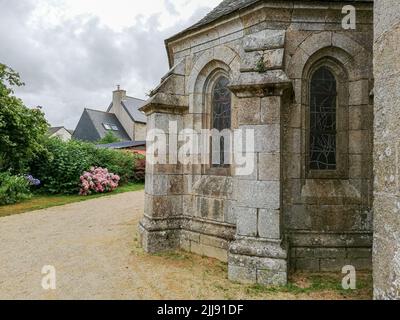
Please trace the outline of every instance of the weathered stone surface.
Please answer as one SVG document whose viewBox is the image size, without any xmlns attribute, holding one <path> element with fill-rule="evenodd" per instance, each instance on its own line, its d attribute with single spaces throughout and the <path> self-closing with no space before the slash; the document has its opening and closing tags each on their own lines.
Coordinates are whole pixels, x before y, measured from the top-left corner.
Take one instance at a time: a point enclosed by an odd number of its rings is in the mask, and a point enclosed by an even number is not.
<svg viewBox="0 0 400 320">
<path fill-rule="evenodd" d="M 245 130 L 252 130 L 254 133 L 254 142 L 255 140 L 254 146 L 255 152 L 272 153 L 280 152 L 280 125 L 276 124 L 272 124 L 270 125 L 246 125 L 240 126 L 240 129 Z M 246 144 L 244 144 L 245 150 L 251 153 L 251 150 L 248 150 Z M 245 142 L 244 136 L 243 141 Z"/>
<path fill-rule="evenodd" d="M 231 281 L 238 282 L 245 284 L 247 283 L 249 284 L 256 283 L 257 281 L 257 273 L 256 269 L 229 264 L 228 267 L 228 277 Z"/>
<path fill-rule="evenodd" d="M 167 196 L 156 196 L 146 195 L 145 211 L 149 216 L 156 217 L 170 217 L 177 216 L 182 214 L 182 196 L 171 195 Z"/>
<path fill-rule="evenodd" d="M 257 283 L 265 285 L 283 286 L 287 284 L 287 265 L 285 260 L 268 258 L 269 257 L 257 257 L 238 255 L 230 253 L 228 257 L 228 275 L 230 280 L 242 283 Z"/>
<path fill-rule="evenodd" d="M 349 83 L 349 89 L 350 95 L 349 104 L 352 105 L 365 105 L 369 103 L 369 97 L 370 91 L 369 84 L 368 80 L 360 80 L 358 81 L 354 81 Z"/>
<path fill-rule="evenodd" d="M 238 124 L 241 125 L 254 125 L 260 124 L 261 110 L 261 99 L 257 97 L 253 98 L 244 98 L 240 99 L 238 103 L 240 104 L 239 108 L 238 117 Z"/>
<path fill-rule="evenodd" d="M 284 46 L 285 36 L 285 30 L 264 30 L 257 33 L 249 35 L 245 37 L 243 42 L 243 46 L 246 51 L 262 50 L 278 48 L 282 48 Z"/>
<path fill-rule="evenodd" d="M 149 253 L 153 253 L 166 251 L 173 250 L 179 247 L 179 230 L 154 231 L 149 231 L 142 227 L 144 226 L 139 225 L 139 231 L 141 238 L 141 242 L 144 250 Z"/>
<path fill-rule="evenodd" d="M 265 258 L 265 257 L 273 259 L 277 261 L 281 260 L 285 260 L 287 257 L 287 251 L 282 246 L 281 240 L 273 239 L 256 238 L 256 237 L 251 238 L 247 237 L 236 236 L 235 241 L 230 244 L 229 252 L 234 256 L 254 257 Z M 251 261 L 260 261 L 256 259 Z"/>
<path fill-rule="evenodd" d="M 235 181 L 234 196 L 239 206 L 246 206 L 252 208 L 259 208 L 280 209 L 280 185 L 279 181 L 254 181 L 242 180 L 240 181 Z"/>
<path fill-rule="evenodd" d="M 263 153 L 259 153 L 258 164 L 258 178 L 259 180 L 270 181 L 279 181 L 281 177 L 280 171 L 281 160 L 281 156 L 279 153 L 269 154 Z"/>
<path fill-rule="evenodd" d="M 236 207 L 235 210 L 234 208 L 237 219 L 237 234 L 243 236 L 253 236 L 253 237 L 257 236 L 257 209 L 253 208 L 241 207 Z"/>
<path fill-rule="evenodd" d="M 228 200 L 227 199 L 224 203 L 224 222 L 237 226 L 237 220 L 236 213 L 234 209 L 236 206 L 236 201 Z"/>
<path fill-rule="evenodd" d="M 258 215 L 258 235 L 263 238 L 272 239 L 280 239 L 281 235 L 280 230 L 280 210 L 270 210 L 260 209 Z"/>
<path fill-rule="evenodd" d="M 290 82 L 288 77 L 283 70 L 270 70 L 262 73 L 258 72 L 252 72 L 242 73 L 236 78 L 232 80 L 229 87 L 231 91 L 236 92 L 245 88 L 256 89 L 260 89 L 265 88 L 272 85 L 289 85 Z"/>
<path fill-rule="evenodd" d="M 276 49 L 272 50 L 268 50 L 264 51 L 263 60 L 265 69 L 274 69 L 281 68 L 283 65 L 284 49 Z"/>
<path fill-rule="evenodd" d="M 246 52 L 243 56 L 241 60 L 241 66 L 240 71 L 242 72 L 255 71 L 256 66 L 257 64 L 263 57 L 264 52 L 262 51 L 253 51 L 251 52 Z"/>
<path fill-rule="evenodd" d="M 257 270 L 257 282 L 260 284 L 268 286 L 285 286 L 287 283 L 287 276 L 288 278 L 287 272 L 274 271 L 268 270 L 264 270 L 260 269 L 262 270 Z"/>
<path fill-rule="evenodd" d="M 281 97 L 277 96 L 270 96 L 261 99 L 261 123 L 264 124 L 280 124 L 281 106 Z"/>
<path fill-rule="evenodd" d="M 228 258 L 227 250 L 215 247 L 202 244 L 199 244 L 192 242 L 190 247 L 190 251 L 193 253 L 200 255 L 209 257 L 217 259 L 223 262 L 227 262 Z"/>
</svg>

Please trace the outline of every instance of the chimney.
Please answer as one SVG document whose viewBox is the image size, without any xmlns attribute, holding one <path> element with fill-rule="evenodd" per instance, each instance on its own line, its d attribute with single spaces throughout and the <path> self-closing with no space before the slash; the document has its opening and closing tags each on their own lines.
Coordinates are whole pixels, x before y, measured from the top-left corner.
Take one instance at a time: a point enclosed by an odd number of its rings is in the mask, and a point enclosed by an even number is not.
<svg viewBox="0 0 400 320">
<path fill-rule="evenodd" d="M 120 107 L 122 100 L 124 100 L 126 97 L 126 91 L 120 89 L 120 85 L 118 85 L 117 88 L 117 90 L 113 91 L 113 103 L 114 107 L 118 108 L 119 105 Z"/>
</svg>

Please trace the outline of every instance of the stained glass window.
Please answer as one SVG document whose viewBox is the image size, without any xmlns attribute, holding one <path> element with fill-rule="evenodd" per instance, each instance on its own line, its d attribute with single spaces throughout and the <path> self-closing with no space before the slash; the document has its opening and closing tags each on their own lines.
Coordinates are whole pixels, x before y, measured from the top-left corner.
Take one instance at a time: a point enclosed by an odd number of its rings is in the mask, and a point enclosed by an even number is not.
<svg viewBox="0 0 400 320">
<path fill-rule="evenodd" d="M 337 165 L 336 154 L 337 139 L 336 128 L 336 114 L 337 92 L 336 79 L 330 70 L 325 67 L 321 67 L 313 74 L 310 85 L 310 163 L 309 165 L 311 170 L 336 170 Z"/>
<path fill-rule="evenodd" d="M 214 87 L 212 94 L 212 128 L 221 131 L 231 128 L 231 94 L 228 88 L 229 80 L 225 77 L 221 76 L 217 81 Z M 212 163 L 214 167 L 225 166 L 227 161 L 226 160 L 225 152 L 224 150 L 226 145 L 224 141 L 224 137 L 220 137 L 220 155 L 219 164 Z"/>
</svg>

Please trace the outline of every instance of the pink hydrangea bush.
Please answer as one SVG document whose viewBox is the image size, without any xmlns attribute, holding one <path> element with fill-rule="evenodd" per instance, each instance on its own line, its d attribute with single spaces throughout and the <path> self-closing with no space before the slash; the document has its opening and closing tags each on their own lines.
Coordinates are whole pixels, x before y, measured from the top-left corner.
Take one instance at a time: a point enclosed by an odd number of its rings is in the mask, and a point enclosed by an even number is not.
<svg viewBox="0 0 400 320">
<path fill-rule="evenodd" d="M 119 176 L 112 173 L 109 173 L 107 169 L 98 167 L 92 167 L 88 172 L 84 172 L 80 178 L 80 194 L 85 196 L 89 195 L 93 193 L 105 193 L 114 191 L 118 186 L 120 180 Z"/>
</svg>

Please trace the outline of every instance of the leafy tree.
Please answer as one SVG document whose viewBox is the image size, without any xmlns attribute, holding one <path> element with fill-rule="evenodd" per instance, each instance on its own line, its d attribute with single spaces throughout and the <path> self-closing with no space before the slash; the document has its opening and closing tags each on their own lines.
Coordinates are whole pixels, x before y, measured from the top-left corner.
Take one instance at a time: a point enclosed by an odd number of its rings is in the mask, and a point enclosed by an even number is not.
<svg viewBox="0 0 400 320">
<path fill-rule="evenodd" d="M 116 137 L 114 133 L 110 131 L 108 131 L 106 135 L 96 143 L 100 145 L 115 143 L 118 142 L 120 142 L 120 139 L 117 137 Z"/>
<path fill-rule="evenodd" d="M 48 129 L 48 124 L 42 112 L 38 109 L 30 109 L 26 107 L 20 99 L 14 96 L 12 86 L 23 86 L 24 84 L 20 79 L 19 74 L 7 66 L 0 63 L 0 171 L 4 171 L 9 170 L 15 173 L 22 173 L 26 168 L 28 160 L 40 153 L 44 151 L 41 142 Z"/>
</svg>

